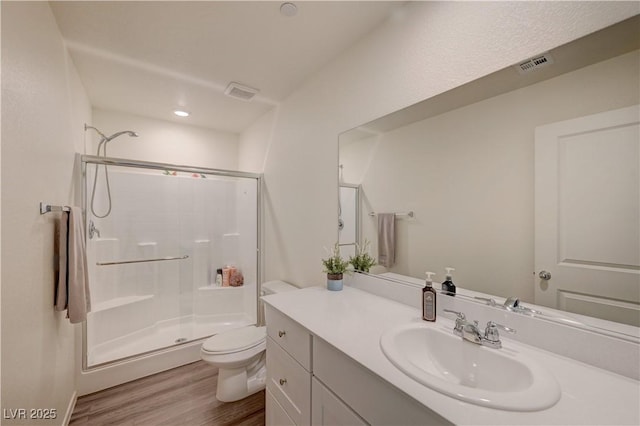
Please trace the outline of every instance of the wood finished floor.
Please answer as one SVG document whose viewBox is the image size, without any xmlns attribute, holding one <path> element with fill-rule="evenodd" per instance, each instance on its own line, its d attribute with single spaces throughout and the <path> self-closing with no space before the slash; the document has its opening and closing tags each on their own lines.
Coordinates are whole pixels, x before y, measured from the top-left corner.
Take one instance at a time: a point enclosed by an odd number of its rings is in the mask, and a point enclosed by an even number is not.
<svg viewBox="0 0 640 426">
<path fill-rule="evenodd" d="M 239 425 L 246 426 L 265 425 L 265 392 L 261 391 L 240 401 L 229 403 L 218 402 L 215 397 L 217 378 L 217 369 L 201 361 L 193 363 L 78 398 L 69 424 L 75 426 L 129 425 L 158 426 L 164 425 L 171 426 L 183 425 L 188 426 L 211 425 Z"/>
</svg>

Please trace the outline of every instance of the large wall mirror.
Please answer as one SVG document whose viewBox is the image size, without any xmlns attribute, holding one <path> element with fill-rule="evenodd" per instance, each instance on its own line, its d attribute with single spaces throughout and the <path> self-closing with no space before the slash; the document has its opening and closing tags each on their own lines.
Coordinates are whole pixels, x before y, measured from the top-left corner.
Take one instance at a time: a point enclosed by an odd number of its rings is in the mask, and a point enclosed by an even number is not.
<svg viewBox="0 0 640 426">
<path fill-rule="evenodd" d="M 392 267 L 377 266 L 371 271 L 423 279 L 425 271 L 436 272 L 436 283 L 444 280 L 445 267 L 455 267 L 453 278 L 458 287 L 501 297 L 516 296 L 529 303 L 640 327 L 640 132 L 638 105 L 640 101 L 640 15 L 620 23 L 460 87 L 339 135 L 340 185 L 359 187 L 359 241 L 369 240 L 375 258 L 378 238 L 377 213 L 395 213 L 396 260 Z"/>
</svg>

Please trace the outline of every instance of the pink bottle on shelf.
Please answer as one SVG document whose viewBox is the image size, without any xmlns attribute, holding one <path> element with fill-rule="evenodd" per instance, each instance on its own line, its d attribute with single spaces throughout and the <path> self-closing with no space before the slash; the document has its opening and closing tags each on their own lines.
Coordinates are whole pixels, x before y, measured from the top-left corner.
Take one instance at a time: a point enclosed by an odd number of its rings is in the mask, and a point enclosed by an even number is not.
<svg viewBox="0 0 640 426">
<path fill-rule="evenodd" d="M 230 283 L 231 270 L 229 266 L 225 266 L 222 270 L 222 285 L 223 287 L 227 287 L 231 284 Z"/>
</svg>

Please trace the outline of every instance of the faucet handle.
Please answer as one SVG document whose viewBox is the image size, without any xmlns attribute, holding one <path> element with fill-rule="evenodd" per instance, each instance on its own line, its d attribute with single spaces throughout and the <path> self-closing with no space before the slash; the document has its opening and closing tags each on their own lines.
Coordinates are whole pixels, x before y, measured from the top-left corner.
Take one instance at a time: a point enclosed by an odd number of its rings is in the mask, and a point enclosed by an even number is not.
<svg viewBox="0 0 640 426">
<path fill-rule="evenodd" d="M 514 334 L 516 333 L 516 330 L 512 328 L 504 326 L 504 325 L 497 323 L 493 321 L 489 321 L 488 320 L 486 329 L 494 329 L 498 328 L 509 333 Z"/>
<path fill-rule="evenodd" d="M 484 337 L 486 345 L 495 348 L 501 348 L 502 346 L 498 329 L 500 329 L 510 333 L 515 333 L 516 330 L 494 322 L 489 320 L 485 329 Z"/>
<path fill-rule="evenodd" d="M 474 299 L 480 300 L 486 302 L 487 305 L 491 306 L 495 306 L 497 305 L 495 300 L 492 298 L 488 298 L 476 296 L 474 296 Z"/>
<path fill-rule="evenodd" d="M 461 335 L 462 335 L 463 329 L 466 323 L 466 319 L 465 314 L 461 312 L 448 309 L 444 309 L 443 311 L 445 312 L 452 313 L 457 315 L 455 322 L 454 330 L 454 334 Z"/>
<path fill-rule="evenodd" d="M 498 329 L 500 329 L 509 333 L 514 334 L 516 333 L 516 330 L 494 322 L 489 320 L 485 329 L 485 339 L 491 342 L 498 343 L 500 342 L 500 338 L 499 334 Z"/>
<path fill-rule="evenodd" d="M 456 314 L 458 320 L 464 320 L 466 319 L 465 314 L 461 312 L 448 309 L 445 309 L 442 311 L 446 312 Z"/>
</svg>

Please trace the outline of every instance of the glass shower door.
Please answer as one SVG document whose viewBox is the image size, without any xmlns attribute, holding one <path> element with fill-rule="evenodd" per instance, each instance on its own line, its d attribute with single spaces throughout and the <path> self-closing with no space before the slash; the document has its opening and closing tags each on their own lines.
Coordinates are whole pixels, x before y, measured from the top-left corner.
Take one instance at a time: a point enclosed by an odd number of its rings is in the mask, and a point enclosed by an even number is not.
<svg viewBox="0 0 640 426">
<path fill-rule="evenodd" d="M 152 163 L 128 162 L 120 165 L 115 159 L 108 164 L 109 186 L 104 177 L 104 160 L 97 157 L 85 157 L 87 248 L 92 306 L 85 328 L 85 369 L 206 337 L 229 328 L 245 326 L 256 323 L 258 266 L 258 200 L 259 176 L 203 169 L 181 168 L 170 169 Z M 227 281 L 224 286 L 216 283 L 217 269 L 235 270 L 234 287 Z M 93 190 L 96 170 L 99 178 Z M 111 212 L 105 216 L 111 202 Z"/>
</svg>

